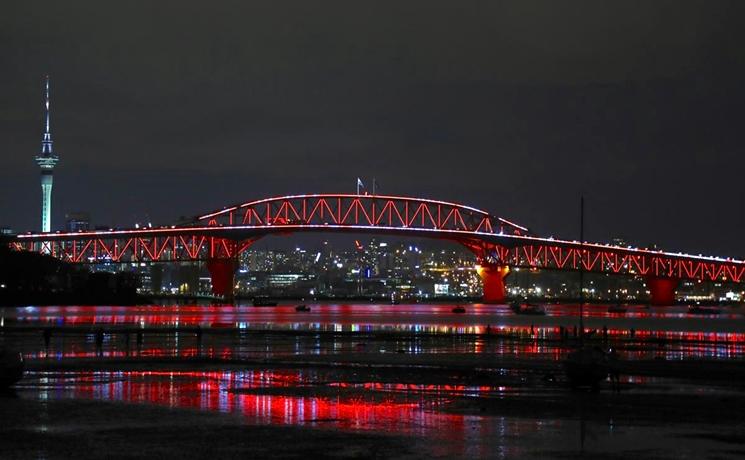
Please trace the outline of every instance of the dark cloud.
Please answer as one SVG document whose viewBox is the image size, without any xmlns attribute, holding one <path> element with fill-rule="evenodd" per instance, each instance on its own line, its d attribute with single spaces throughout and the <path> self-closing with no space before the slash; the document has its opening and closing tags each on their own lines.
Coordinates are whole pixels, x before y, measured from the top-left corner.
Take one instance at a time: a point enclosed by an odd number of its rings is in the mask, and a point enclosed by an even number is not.
<svg viewBox="0 0 745 460">
<path fill-rule="evenodd" d="M 89 210 L 97 222 L 125 226 L 144 215 L 162 223 L 229 203 L 281 193 L 352 190 L 356 176 L 377 177 L 384 191 L 464 201 L 525 224 L 546 235 L 576 237 L 578 196 L 588 197 L 588 236 L 601 241 L 620 235 L 639 244 L 657 243 L 666 248 L 744 256 L 745 197 L 742 123 L 745 106 L 742 7 L 740 2 L 434 2 L 193 2 L 16 2 L 11 3 L 0 17 L 0 131 L 3 166 L 0 172 L 0 224 L 23 230 L 37 227 L 40 189 L 33 157 L 39 149 L 41 134 L 41 76 L 52 73 L 54 141 L 61 160 L 55 174 L 54 217 L 59 225 L 66 210 Z"/>
</svg>

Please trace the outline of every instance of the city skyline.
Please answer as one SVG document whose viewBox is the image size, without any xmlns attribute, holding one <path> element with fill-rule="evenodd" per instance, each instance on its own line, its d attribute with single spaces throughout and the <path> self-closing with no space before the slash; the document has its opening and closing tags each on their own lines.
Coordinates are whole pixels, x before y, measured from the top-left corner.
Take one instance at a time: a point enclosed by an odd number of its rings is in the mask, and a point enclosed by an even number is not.
<svg viewBox="0 0 745 460">
<path fill-rule="evenodd" d="M 357 240 L 351 237 L 342 245 L 328 240 L 279 249 L 269 242 L 257 243 L 238 257 L 235 295 L 247 297 L 268 294 L 282 297 L 333 298 L 405 298 L 422 300 L 431 299 L 479 299 L 483 288 L 473 255 L 464 248 L 434 240 L 423 240 L 413 244 L 393 238 L 369 238 Z M 129 266 L 100 264 L 98 270 L 135 270 L 141 277 L 140 291 L 145 294 L 209 294 L 212 287 L 207 269 L 200 263 L 188 265 L 193 271 L 185 271 L 178 265 L 156 264 L 143 267 L 136 263 Z M 504 281 L 511 299 L 536 298 L 552 300 L 577 298 L 580 286 L 577 273 L 563 273 L 552 270 L 534 270 L 515 268 Z M 616 277 L 606 274 L 595 274 L 588 277 L 584 288 L 586 299 L 591 301 L 620 302 L 646 301 L 650 294 L 641 276 Z M 678 294 L 681 301 L 737 302 L 745 297 L 745 291 L 736 284 L 686 281 L 680 284 Z M 152 282 L 156 272 L 159 280 L 157 286 Z"/>
</svg>

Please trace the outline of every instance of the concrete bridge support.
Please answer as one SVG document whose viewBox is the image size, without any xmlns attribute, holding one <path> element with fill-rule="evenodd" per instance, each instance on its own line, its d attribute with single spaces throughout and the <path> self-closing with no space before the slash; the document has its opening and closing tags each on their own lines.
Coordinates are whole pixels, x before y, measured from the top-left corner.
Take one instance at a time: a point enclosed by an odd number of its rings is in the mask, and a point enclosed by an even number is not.
<svg viewBox="0 0 745 460">
<path fill-rule="evenodd" d="M 509 266 L 492 264 L 477 265 L 477 272 L 481 278 L 483 283 L 483 303 L 504 303 L 506 299 L 506 292 L 504 280 L 510 271 Z"/>
<path fill-rule="evenodd" d="M 650 304 L 654 306 L 669 306 L 675 304 L 675 291 L 680 280 L 676 278 L 666 278 L 651 276 L 646 277 L 646 284 L 650 292 Z"/>
<path fill-rule="evenodd" d="M 235 273 L 238 267 L 237 258 L 212 258 L 207 261 L 206 265 L 211 277 L 213 294 L 221 296 L 229 300 L 233 298 L 233 293 L 235 282 Z"/>
</svg>

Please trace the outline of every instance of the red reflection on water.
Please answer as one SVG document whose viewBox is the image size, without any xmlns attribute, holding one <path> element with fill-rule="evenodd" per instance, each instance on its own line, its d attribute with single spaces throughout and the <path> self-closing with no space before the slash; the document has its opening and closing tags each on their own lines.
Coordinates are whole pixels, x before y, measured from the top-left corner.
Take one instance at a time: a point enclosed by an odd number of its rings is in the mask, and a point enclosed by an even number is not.
<svg viewBox="0 0 745 460">
<path fill-rule="evenodd" d="M 455 384 L 427 384 L 370 382 L 360 383 L 337 382 L 329 384 L 329 386 L 343 388 L 362 389 L 368 391 L 380 391 L 401 393 L 414 392 L 425 394 L 445 395 L 449 397 L 455 396 L 472 395 L 486 395 L 492 393 L 504 393 L 508 391 L 515 391 L 515 389 L 502 386 L 493 387 L 491 386 L 478 386 Z"/>
<path fill-rule="evenodd" d="M 83 372 L 41 373 L 42 399 L 60 396 L 141 403 L 183 408 L 196 408 L 213 411 L 242 413 L 251 423 L 329 427 L 338 429 L 392 431 L 403 433 L 420 433 L 447 426 L 448 430 L 440 434 L 453 438 L 463 437 L 463 416 L 436 414 L 425 409 L 430 406 L 416 386 L 399 387 L 398 391 L 410 391 L 409 395 L 391 394 L 382 386 L 366 388 L 362 391 L 341 391 L 333 397 L 303 396 L 280 394 L 261 394 L 262 390 L 284 388 L 290 393 L 294 387 L 306 385 L 313 376 L 305 376 L 303 372 L 259 371 L 234 372 L 230 371 L 203 372 L 191 371 L 123 371 L 119 372 Z M 330 385 L 325 388 L 346 389 L 339 385 Z M 473 386 L 471 392 L 481 390 Z M 452 390 L 443 387 L 442 391 L 448 392 Z"/>
<path fill-rule="evenodd" d="M 58 360 L 70 358 L 101 358 L 154 357 L 180 357 L 187 358 L 200 356 L 215 357 L 214 350 L 208 350 L 200 353 L 199 349 L 195 347 L 174 348 L 164 347 L 152 347 L 144 348 L 138 351 L 114 350 L 98 351 L 91 347 L 87 349 L 80 347 L 71 347 L 66 349 L 57 351 L 42 351 L 27 353 L 23 353 L 24 359 L 53 359 Z"/>
<path fill-rule="evenodd" d="M 337 323 L 339 318 L 369 315 L 381 318 L 392 315 L 403 318 L 433 315 L 444 318 L 449 325 L 469 325 L 468 316 L 482 316 L 511 317 L 516 315 L 507 307 L 498 305 L 467 305 L 467 316 L 452 314 L 452 305 L 438 305 L 417 304 L 413 305 L 313 305 L 312 313 L 298 314 L 294 309 L 294 304 L 275 307 L 260 307 L 225 305 L 202 305 L 94 306 L 28 307 L 13 308 L 9 317 L 16 317 L 20 320 L 50 322 L 61 321 L 67 324 L 121 324 L 146 322 L 145 324 L 160 325 L 214 323 L 232 324 L 237 321 L 245 321 L 252 318 L 268 318 L 275 323 L 295 322 L 298 317 L 316 319 L 327 322 L 333 318 Z M 639 306 L 627 306 L 627 313 L 608 313 L 608 306 L 585 306 L 584 316 L 590 318 L 682 318 L 696 320 L 711 318 L 742 319 L 745 314 L 741 308 L 723 307 L 719 315 L 689 315 L 687 307 L 670 307 L 650 308 Z M 546 305 L 547 316 L 577 316 L 580 307 L 574 305 Z"/>
<path fill-rule="evenodd" d="M 481 327 L 489 320 L 518 320 L 539 325 L 547 318 L 576 317 L 579 309 L 577 305 L 550 305 L 546 307 L 547 317 L 527 317 L 514 314 L 507 306 L 493 305 L 467 305 L 465 316 L 451 313 L 452 305 L 417 305 L 311 305 L 313 311 L 306 313 L 297 313 L 292 305 L 259 308 L 248 306 L 221 305 L 115 306 L 20 307 L 6 310 L 1 314 L 9 322 L 13 321 L 65 325 L 134 325 L 159 327 L 209 325 L 216 327 L 238 327 L 242 324 L 334 324 L 338 325 L 367 324 L 379 327 L 403 325 L 421 325 L 435 329 L 444 327 L 461 332 L 474 332 L 473 327 Z M 722 320 L 717 324 L 727 324 L 729 320 L 744 321 L 745 315 L 742 308 L 723 307 L 718 315 L 690 315 L 686 307 L 647 308 L 639 306 L 629 306 L 626 313 L 608 313 L 608 306 L 586 306 L 584 315 L 589 319 L 596 318 L 614 320 L 643 319 L 669 319 L 686 320 L 678 324 L 697 324 L 703 321 Z"/>
<path fill-rule="evenodd" d="M 0 315 L 5 326 L 36 327 L 97 328 L 134 332 L 139 329 L 157 328 L 174 331 L 192 328 L 188 336 L 199 325 L 208 335 L 209 330 L 286 331 L 364 333 L 388 333 L 422 335 L 482 336 L 484 340 L 470 339 L 448 347 L 443 345 L 413 346 L 406 350 L 411 353 L 462 352 L 525 355 L 545 355 L 555 360 L 563 356 L 560 328 L 574 329 L 577 305 L 553 305 L 547 307 L 548 316 L 538 317 L 517 317 L 506 306 L 468 305 L 466 315 L 451 314 L 449 305 L 313 305 L 311 313 L 296 313 L 293 306 L 262 308 L 246 306 L 208 305 L 120 307 L 90 306 L 53 307 L 27 307 L 4 310 Z M 595 337 L 603 336 L 602 326 L 606 326 L 608 339 L 620 345 L 625 358 L 642 358 L 661 354 L 623 349 L 625 345 L 641 342 L 676 344 L 674 349 L 662 351 L 662 355 L 670 360 L 688 357 L 731 358 L 745 356 L 745 323 L 739 309 L 726 307 L 721 310 L 730 312 L 713 318 L 690 317 L 683 306 L 651 309 L 632 305 L 626 314 L 609 314 L 604 306 L 586 307 L 589 326 L 594 327 Z M 193 356 L 193 352 L 181 348 L 176 344 L 167 344 L 142 352 L 141 356 Z M 60 357 L 92 356 L 94 352 L 86 348 L 71 349 L 65 346 Z M 492 344 L 488 336 L 520 338 L 522 343 L 506 344 Z M 213 357 L 241 357 L 240 353 L 227 348 L 218 353 L 210 352 Z M 104 350 L 103 356 L 126 356 L 126 351 Z M 712 325 L 713 331 L 688 330 L 701 324 Z M 41 357 L 41 353 L 29 353 L 29 358 Z M 329 350 L 318 350 L 314 353 L 327 353 Z M 307 349 L 296 353 L 308 353 Z"/>
</svg>

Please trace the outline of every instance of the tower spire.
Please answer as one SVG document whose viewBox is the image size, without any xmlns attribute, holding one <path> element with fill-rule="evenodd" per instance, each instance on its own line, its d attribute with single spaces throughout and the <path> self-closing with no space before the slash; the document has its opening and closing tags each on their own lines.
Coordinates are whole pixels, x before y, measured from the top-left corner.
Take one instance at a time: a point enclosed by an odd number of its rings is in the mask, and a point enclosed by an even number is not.
<svg viewBox="0 0 745 460">
<path fill-rule="evenodd" d="M 44 131 L 42 143 L 42 155 L 50 155 L 53 153 L 50 126 L 50 103 L 49 88 L 50 80 L 49 75 L 46 75 L 45 80 L 45 118 Z"/>
<path fill-rule="evenodd" d="M 42 148 L 40 154 L 35 157 L 36 162 L 39 166 L 41 170 L 42 204 L 41 216 L 42 218 L 42 232 L 49 232 L 51 229 L 51 196 L 53 181 L 53 170 L 60 158 L 53 151 L 53 149 L 50 126 L 50 77 L 46 74 L 44 88 L 44 131 L 42 141 Z"/>
</svg>

